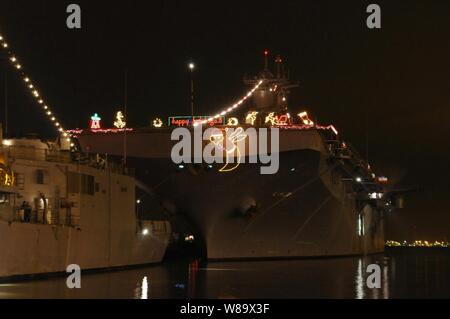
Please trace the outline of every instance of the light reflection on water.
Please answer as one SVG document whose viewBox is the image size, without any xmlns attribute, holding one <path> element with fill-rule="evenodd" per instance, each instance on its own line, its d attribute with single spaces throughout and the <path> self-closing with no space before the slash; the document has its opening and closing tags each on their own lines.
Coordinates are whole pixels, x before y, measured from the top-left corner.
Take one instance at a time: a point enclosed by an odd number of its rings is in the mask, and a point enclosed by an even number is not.
<svg viewBox="0 0 450 319">
<path fill-rule="evenodd" d="M 431 297 L 450 298 L 450 253 L 446 251 L 388 252 L 383 255 L 349 258 L 289 260 L 281 261 L 227 262 L 208 263 L 197 261 L 167 261 L 160 265 L 123 271 L 107 272 L 82 275 L 82 289 L 67 289 L 65 283 L 65 278 L 56 278 L 8 284 L 0 284 L 0 298 L 134 298 L 138 299 L 159 298 L 343 298 L 371 299 Z M 381 289 L 369 289 L 366 284 L 368 273 L 366 273 L 367 265 L 377 263 L 381 269 Z"/>
<path fill-rule="evenodd" d="M 370 257 L 366 257 L 358 258 L 358 264 L 356 273 L 355 278 L 355 299 L 389 299 L 389 263 L 392 259 L 383 255 L 381 259 L 379 255 L 378 258 Z M 381 287 L 378 289 L 369 289 L 367 286 L 367 276 L 372 273 L 367 273 L 367 267 L 371 264 L 379 264 L 381 271 Z"/>
<path fill-rule="evenodd" d="M 149 299 L 149 287 L 148 280 L 147 276 L 144 276 L 140 285 L 141 286 L 137 288 L 135 294 L 135 299 Z"/>
<path fill-rule="evenodd" d="M 357 272 L 355 280 L 356 298 L 359 299 L 364 299 L 364 283 L 365 281 L 363 275 L 363 266 L 362 259 L 359 259 L 358 261 L 358 265 Z"/>
</svg>

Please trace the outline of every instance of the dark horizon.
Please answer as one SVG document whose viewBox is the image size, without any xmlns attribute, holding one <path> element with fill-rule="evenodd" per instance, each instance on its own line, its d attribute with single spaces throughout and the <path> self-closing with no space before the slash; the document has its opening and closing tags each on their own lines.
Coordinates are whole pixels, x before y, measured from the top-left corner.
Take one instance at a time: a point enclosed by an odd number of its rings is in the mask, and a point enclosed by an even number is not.
<svg viewBox="0 0 450 319">
<path fill-rule="evenodd" d="M 307 2 L 292 1 L 268 5 L 253 1 L 217 3 L 199 1 L 187 3 L 164 1 L 141 2 L 77 1 L 82 10 L 82 30 L 69 30 L 66 26 L 66 8 L 70 1 L 44 1 L 3 0 L 0 6 L 0 32 L 8 41 L 64 126 L 68 128 L 86 127 L 93 112 L 101 114 L 105 125 L 112 125 L 114 114 L 124 105 L 124 70 L 128 75 L 128 124 L 134 127 L 148 126 L 153 118 L 189 114 L 189 72 L 186 63 L 195 61 L 196 114 L 209 116 L 238 99 L 247 89 L 242 82 L 243 75 L 256 73 L 262 68 L 262 51 L 267 48 L 273 56 L 280 53 L 285 59 L 293 80 L 300 82 L 300 87 L 292 92 L 289 105 L 293 113 L 305 109 L 321 123 L 335 125 L 345 138 L 365 156 L 368 136 L 368 159 L 377 174 L 389 176 L 396 186 L 413 186 L 422 189 L 407 196 L 406 208 L 389 216 L 387 239 L 406 240 L 421 239 L 450 240 L 449 175 L 447 165 L 450 161 L 449 137 L 450 129 L 450 81 L 449 5 L 443 1 L 377 2 L 382 8 L 382 29 L 370 30 L 365 26 L 367 1 L 357 3 Z M 8 119 L 10 136 L 34 132 L 46 136 L 54 136 L 54 130 L 7 61 L 0 59 L 1 108 L 0 121 L 4 123 L 4 74 L 8 76 Z"/>
</svg>

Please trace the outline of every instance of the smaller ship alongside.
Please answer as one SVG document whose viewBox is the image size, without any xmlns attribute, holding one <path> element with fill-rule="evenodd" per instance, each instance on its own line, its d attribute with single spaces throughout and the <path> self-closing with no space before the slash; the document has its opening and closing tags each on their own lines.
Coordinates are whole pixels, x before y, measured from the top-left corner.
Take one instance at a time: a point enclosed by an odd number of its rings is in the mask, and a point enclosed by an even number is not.
<svg viewBox="0 0 450 319">
<path fill-rule="evenodd" d="M 110 268 L 161 262 L 172 234 L 169 221 L 139 220 L 135 194 L 136 181 L 122 165 L 111 163 L 101 158 L 72 152 L 68 144 L 52 142 L 44 142 L 35 138 L 28 138 L 4 140 L 0 135 L 0 278 L 64 272 L 69 264 L 78 264 L 82 270 Z"/>
</svg>

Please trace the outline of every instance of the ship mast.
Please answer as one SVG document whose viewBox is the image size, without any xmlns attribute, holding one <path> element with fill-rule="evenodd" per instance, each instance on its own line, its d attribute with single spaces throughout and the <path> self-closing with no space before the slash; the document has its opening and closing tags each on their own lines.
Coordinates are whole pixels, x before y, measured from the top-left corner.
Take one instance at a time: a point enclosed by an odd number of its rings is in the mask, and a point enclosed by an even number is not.
<svg viewBox="0 0 450 319">
<path fill-rule="evenodd" d="M 253 86 L 261 80 L 265 82 L 255 92 L 253 96 L 253 103 L 256 110 L 260 112 L 278 112 L 287 109 L 287 98 L 291 88 L 295 88 L 300 85 L 297 83 L 291 83 L 288 75 L 284 67 L 283 60 L 280 55 L 277 55 L 274 60 L 275 64 L 275 76 L 271 71 L 269 67 L 269 52 L 266 48 L 264 51 L 264 68 L 258 75 L 252 78 L 244 78 L 244 82 L 246 85 Z"/>
</svg>

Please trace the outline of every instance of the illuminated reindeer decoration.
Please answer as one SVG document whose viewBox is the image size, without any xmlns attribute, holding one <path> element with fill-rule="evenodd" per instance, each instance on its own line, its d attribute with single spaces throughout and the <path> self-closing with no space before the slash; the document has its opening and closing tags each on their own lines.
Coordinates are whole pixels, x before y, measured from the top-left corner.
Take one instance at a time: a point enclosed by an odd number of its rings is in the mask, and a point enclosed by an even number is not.
<svg viewBox="0 0 450 319">
<path fill-rule="evenodd" d="M 211 135 L 210 140 L 221 152 L 225 150 L 226 154 L 226 162 L 224 166 L 218 170 L 221 172 L 229 172 L 234 170 L 240 165 L 240 161 L 241 153 L 239 147 L 237 143 L 246 139 L 248 135 L 244 131 L 242 127 L 238 127 L 229 134 L 228 133 L 230 129 L 228 128 L 225 129 L 226 135 L 225 133 L 226 140 L 224 149 L 224 135 L 223 133 Z M 236 163 L 234 163 L 233 157 L 236 153 Z"/>
</svg>

